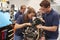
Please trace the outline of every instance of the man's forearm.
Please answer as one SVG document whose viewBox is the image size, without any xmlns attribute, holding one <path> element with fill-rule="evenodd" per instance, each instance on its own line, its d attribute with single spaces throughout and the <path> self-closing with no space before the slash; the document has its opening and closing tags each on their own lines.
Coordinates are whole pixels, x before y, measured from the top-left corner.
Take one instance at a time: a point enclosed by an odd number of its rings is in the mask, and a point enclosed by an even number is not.
<svg viewBox="0 0 60 40">
<path fill-rule="evenodd" d="M 44 26 L 41 28 L 48 31 L 56 31 L 57 30 L 57 26 L 48 27 Z"/>
</svg>

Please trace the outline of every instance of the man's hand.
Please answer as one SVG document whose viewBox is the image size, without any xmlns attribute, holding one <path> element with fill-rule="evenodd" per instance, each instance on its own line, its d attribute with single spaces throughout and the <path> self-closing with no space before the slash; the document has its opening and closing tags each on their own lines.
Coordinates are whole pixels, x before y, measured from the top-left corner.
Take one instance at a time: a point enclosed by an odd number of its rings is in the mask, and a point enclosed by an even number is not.
<svg viewBox="0 0 60 40">
<path fill-rule="evenodd" d="M 49 31 L 54 31 L 55 32 L 57 30 L 57 26 L 48 26 L 50 27 L 46 26 L 38 25 L 36 27 L 39 29 L 43 29 Z"/>
<path fill-rule="evenodd" d="M 40 20 L 45 23 L 45 21 L 41 16 Z"/>
</svg>

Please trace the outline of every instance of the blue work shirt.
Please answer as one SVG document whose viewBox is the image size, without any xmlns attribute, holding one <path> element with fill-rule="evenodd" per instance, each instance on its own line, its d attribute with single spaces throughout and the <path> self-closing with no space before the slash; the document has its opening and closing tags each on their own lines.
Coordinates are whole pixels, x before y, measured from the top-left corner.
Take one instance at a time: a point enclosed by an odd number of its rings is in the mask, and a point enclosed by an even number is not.
<svg viewBox="0 0 60 40">
<path fill-rule="evenodd" d="M 58 31 L 59 23 L 59 16 L 57 12 L 52 9 L 50 12 L 51 13 L 47 13 L 43 15 L 43 19 L 45 20 L 45 26 L 49 27 L 50 25 L 50 27 L 55 26 L 57 26 L 57 30 L 54 32 L 50 31 L 46 31 L 45 29 L 46 37 L 49 39 L 57 39 L 58 35 Z"/>
<path fill-rule="evenodd" d="M 24 22 L 24 15 L 21 15 L 17 18 L 16 23 L 19 24 L 23 24 Z M 19 28 L 17 29 L 16 30 L 15 35 L 23 37 L 23 34 L 22 33 L 24 28 Z M 33 20 L 29 20 L 30 24 L 32 21 Z"/>
<path fill-rule="evenodd" d="M 23 13 L 19 11 L 15 14 L 15 20 L 18 20 L 16 19 L 20 16 L 18 15 L 23 15 Z"/>
</svg>

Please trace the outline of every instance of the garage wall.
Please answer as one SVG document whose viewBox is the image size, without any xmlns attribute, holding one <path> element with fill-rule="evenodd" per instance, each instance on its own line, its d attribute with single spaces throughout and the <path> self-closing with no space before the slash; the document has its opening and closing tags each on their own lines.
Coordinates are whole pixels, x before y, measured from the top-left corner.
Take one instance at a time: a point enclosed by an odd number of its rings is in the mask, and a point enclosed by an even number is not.
<svg viewBox="0 0 60 40">
<path fill-rule="evenodd" d="M 19 7 L 23 4 L 28 5 L 26 6 L 31 6 L 35 8 L 37 11 L 39 8 L 39 2 L 40 4 L 41 0 L 9 0 L 11 4 L 15 4 L 17 8 L 18 7 Z"/>
</svg>

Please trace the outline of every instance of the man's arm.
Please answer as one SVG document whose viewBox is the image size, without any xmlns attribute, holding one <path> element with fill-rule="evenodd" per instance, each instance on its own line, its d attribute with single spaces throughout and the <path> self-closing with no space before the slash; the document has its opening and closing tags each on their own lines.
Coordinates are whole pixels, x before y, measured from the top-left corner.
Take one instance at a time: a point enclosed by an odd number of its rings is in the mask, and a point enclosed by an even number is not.
<svg viewBox="0 0 60 40">
<path fill-rule="evenodd" d="M 59 25 L 59 15 L 58 14 L 54 14 L 53 17 L 52 26 L 46 26 L 38 25 L 37 28 L 41 28 L 48 31 L 56 31 Z"/>
<path fill-rule="evenodd" d="M 38 25 L 37 28 L 41 29 L 42 27 L 43 30 L 52 31 L 56 31 L 57 30 L 57 26 L 51 26 L 47 27 L 49 26 L 44 26 Z"/>
<path fill-rule="evenodd" d="M 56 31 L 57 30 L 57 26 L 53 26 L 51 27 L 43 27 L 44 30 L 51 31 Z"/>
</svg>

